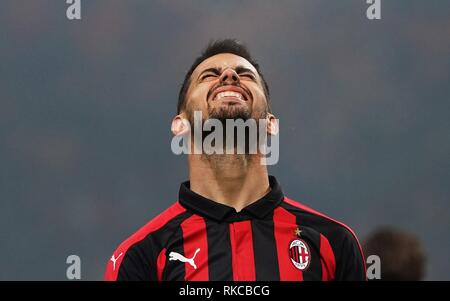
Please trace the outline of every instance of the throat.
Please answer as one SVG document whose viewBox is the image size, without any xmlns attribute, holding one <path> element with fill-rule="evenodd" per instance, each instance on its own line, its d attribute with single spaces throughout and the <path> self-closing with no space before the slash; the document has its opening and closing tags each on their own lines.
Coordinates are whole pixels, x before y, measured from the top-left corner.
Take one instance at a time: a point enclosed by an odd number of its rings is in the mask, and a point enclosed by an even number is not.
<svg viewBox="0 0 450 301">
<path fill-rule="evenodd" d="M 265 166 L 259 164 L 259 158 L 253 158 L 247 155 L 214 155 L 201 158 L 191 158 L 190 163 L 190 180 L 191 190 L 211 200 L 234 208 L 238 212 L 247 206 L 261 198 L 270 191 L 268 176 L 267 170 Z"/>
</svg>

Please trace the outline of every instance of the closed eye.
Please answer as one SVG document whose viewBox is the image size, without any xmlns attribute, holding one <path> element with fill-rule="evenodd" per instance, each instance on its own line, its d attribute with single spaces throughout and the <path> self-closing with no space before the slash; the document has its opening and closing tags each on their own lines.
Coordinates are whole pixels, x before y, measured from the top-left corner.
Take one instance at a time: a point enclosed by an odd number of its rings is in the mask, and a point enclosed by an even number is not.
<svg viewBox="0 0 450 301">
<path fill-rule="evenodd" d="M 253 74 L 249 73 L 242 73 L 244 74 L 239 74 L 240 77 L 248 78 L 252 80 L 256 79 L 255 78 L 255 76 Z"/>
<path fill-rule="evenodd" d="M 256 78 L 255 73 L 250 69 L 244 66 L 239 65 L 239 66 L 236 67 L 235 70 L 241 78 L 253 80 L 257 79 Z"/>
<path fill-rule="evenodd" d="M 212 67 L 214 68 L 209 68 L 205 70 L 199 75 L 198 79 L 201 81 L 215 77 L 220 75 L 220 70 L 216 68 Z"/>
<path fill-rule="evenodd" d="M 206 78 L 216 77 L 217 75 L 210 73 L 206 73 L 208 74 L 204 74 L 201 78 L 201 80 L 208 79 Z"/>
</svg>

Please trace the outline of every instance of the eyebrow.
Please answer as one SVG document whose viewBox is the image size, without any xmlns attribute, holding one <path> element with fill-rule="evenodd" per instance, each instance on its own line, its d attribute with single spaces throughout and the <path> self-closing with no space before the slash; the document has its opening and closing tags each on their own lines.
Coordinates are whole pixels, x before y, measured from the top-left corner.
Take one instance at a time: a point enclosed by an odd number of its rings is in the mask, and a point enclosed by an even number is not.
<svg viewBox="0 0 450 301">
<path fill-rule="evenodd" d="M 220 75 L 222 71 L 222 68 L 220 67 L 212 67 L 204 70 L 199 74 L 198 78 L 200 78 L 204 73 L 211 72 L 215 74 L 216 75 Z M 254 75 L 256 74 L 250 69 L 241 65 L 239 65 L 234 68 L 235 72 L 239 74 L 241 73 L 248 72 L 253 74 Z"/>
</svg>

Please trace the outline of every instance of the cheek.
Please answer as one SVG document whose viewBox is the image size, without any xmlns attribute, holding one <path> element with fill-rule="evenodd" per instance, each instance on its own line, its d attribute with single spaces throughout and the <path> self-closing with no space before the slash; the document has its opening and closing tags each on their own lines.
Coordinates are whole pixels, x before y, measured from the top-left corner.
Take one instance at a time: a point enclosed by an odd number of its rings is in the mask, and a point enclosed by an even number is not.
<svg viewBox="0 0 450 301">
<path fill-rule="evenodd" d="M 188 104 L 187 102 L 188 107 L 192 108 L 199 109 L 203 108 L 207 106 L 206 99 L 207 94 L 209 90 L 207 86 L 205 85 L 203 86 L 198 86 L 190 90 L 188 95 Z"/>
<path fill-rule="evenodd" d="M 253 103 L 252 105 L 255 110 L 263 110 L 267 108 L 267 103 L 265 95 L 263 91 L 264 90 L 258 89 L 252 91 L 253 95 Z"/>
</svg>

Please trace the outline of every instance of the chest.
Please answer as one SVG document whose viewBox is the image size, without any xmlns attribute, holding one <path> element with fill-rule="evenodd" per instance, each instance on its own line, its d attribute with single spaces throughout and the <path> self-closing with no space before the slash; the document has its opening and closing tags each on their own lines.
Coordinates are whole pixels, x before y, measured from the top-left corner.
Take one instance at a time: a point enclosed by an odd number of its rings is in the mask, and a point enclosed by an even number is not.
<svg viewBox="0 0 450 301">
<path fill-rule="evenodd" d="M 315 280 L 322 280 L 327 269 L 329 263 L 321 252 L 321 234 L 313 229 L 297 225 L 295 220 L 276 223 L 270 220 L 251 220 L 228 223 L 222 223 L 200 220 L 181 224 L 167 243 L 162 254 L 158 259 L 158 267 L 162 280 L 184 280 L 217 281 L 221 280 L 248 281 L 260 280 L 271 281 L 288 280 L 292 281 Z"/>
</svg>

